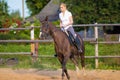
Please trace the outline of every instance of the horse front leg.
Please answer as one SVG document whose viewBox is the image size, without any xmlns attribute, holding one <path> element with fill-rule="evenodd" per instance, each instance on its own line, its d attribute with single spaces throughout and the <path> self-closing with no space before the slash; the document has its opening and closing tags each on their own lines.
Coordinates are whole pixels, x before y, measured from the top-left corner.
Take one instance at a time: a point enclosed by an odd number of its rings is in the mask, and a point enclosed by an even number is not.
<svg viewBox="0 0 120 80">
<path fill-rule="evenodd" d="M 63 74 L 65 73 L 68 80 L 70 80 L 70 77 L 67 70 L 66 65 L 68 58 L 69 57 L 65 57 L 62 63 L 62 80 L 63 80 L 65 75 Z"/>
<path fill-rule="evenodd" d="M 64 71 L 66 75 L 68 80 L 70 80 L 70 77 L 67 70 L 66 65 Z"/>
<path fill-rule="evenodd" d="M 62 80 L 64 80 L 64 76 L 65 76 L 64 72 L 64 68 L 63 64 L 64 66 L 63 57 L 57 56 L 61 64 L 62 68 L 62 73 L 61 77 L 62 75 Z"/>
<path fill-rule="evenodd" d="M 63 64 L 62 67 L 62 80 L 64 80 L 64 75 L 65 77 L 64 71 Z"/>
</svg>

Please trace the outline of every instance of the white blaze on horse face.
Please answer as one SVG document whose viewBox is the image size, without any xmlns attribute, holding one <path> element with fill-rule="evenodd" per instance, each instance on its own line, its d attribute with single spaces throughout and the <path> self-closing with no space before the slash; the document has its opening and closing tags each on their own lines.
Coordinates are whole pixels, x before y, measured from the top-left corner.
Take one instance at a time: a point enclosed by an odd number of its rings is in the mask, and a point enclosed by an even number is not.
<svg viewBox="0 0 120 80">
<path fill-rule="evenodd" d="M 42 36 L 42 32 L 40 30 L 39 37 L 40 39 Z"/>
</svg>

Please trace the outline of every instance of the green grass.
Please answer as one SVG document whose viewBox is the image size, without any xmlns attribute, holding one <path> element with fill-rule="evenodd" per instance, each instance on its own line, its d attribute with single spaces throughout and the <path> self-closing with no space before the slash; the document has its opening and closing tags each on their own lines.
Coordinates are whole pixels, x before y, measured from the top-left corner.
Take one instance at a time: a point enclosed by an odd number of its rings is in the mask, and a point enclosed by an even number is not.
<svg viewBox="0 0 120 80">
<path fill-rule="evenodd" d="M 18 58 L 19 62 L 17 65 L 12 66 L 12 68 L 29 68 L 46 69 L 52 69 L 52 70 L 56 69 L 61 68 L 61 66 L 57 58 L 38 58 L 38 60 L 34 63 L 32 62 L 31 57 L 30 55 L 7 55 L 3 54 L 5 55 L 0 55 L 0 58 L 3 58 L 5 60 L 9 58 L 16 57 L 14 58 Z M 0 44 L 0 52 L 30 52 L 30 45 L 28 44 L 19 43 L 17 44 L 12 44 L 8 43 L 10 44 Z M 120 70 L 120 59 L 118 58 L 106 58 L 104 59 L 99 59 L 99 69 L 111 69 Z M 100 44 L 99 47 L 99 54 L 100 56 L 105 55 L 120 55 L 120 45 L 116 44 L 115 45 L 110 44 L 108 45 Z M 54 50 L 54 45 L 52 44 L 39 44 L 39 55 L 54 55 L 55 51 Z M 85 43 L 85 55 L 88 56 L 94 56 L 94 44 Z M 95 69 L 95 60 L 93 59 L 87 59 L 85 60 L 86 64 L 86 68 L 89 69 Z M 70 60 L 67 64 L 68 69 L 75 69 L 75 68 L 72 62 Z M 3 64 L 1 65 L 0 66 L 1 67 L 10 67 L 5 64 Z"/>
<path fill-rule="evenodd" d="M 12 43 L 14 44 L 6 44 L 0 45 L 0 52 L 30 52 L 30 45 L 24 44 L 16 44 Z"/>
</svg>

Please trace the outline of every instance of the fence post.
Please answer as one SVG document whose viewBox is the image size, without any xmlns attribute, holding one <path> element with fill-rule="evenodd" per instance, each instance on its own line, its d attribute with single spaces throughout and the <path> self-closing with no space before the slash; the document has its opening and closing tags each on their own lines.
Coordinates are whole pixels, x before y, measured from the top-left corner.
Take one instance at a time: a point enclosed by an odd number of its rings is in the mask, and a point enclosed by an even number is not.
<svg viewBox="0 0 120 80">
<path fill-rule="evenodd" d="M 98 57 L 98 27 L 96 26 L 94 27 L 95 35 L 96 42 L 95 47 L 95 57 Z M 98 58 L 95 58 L 95 68 L 98 68 Z M 97 24 L 96 22 L 95 24 Z"/>
<path fill-rule="evenodd" d="M 35 45 L 35 60 L 37 60 L 38 56 L 38 52 L 39 42 L 36 42 Z M 37 40 L 38 40 L 38 39 L 37 38 Z"/>
<path fill-rule="evenodd" d="M 34 25 L 32 23 L 31 28 L 31 40 L 34 40 Z M 31 43 L 31 55 L 34 55 L 35 51 L 35 44 L 33 43 Z"/>
<path fill-rule="evenodd" d="M 120 33 L 119 35 L 119 43 L 120 41 Z"/>
<path fill-rule="evenodd" d="M 84 38 L 88 37 L 87 36 L 87 29 L 88 28 L 84 27 Z"/>
</svg>

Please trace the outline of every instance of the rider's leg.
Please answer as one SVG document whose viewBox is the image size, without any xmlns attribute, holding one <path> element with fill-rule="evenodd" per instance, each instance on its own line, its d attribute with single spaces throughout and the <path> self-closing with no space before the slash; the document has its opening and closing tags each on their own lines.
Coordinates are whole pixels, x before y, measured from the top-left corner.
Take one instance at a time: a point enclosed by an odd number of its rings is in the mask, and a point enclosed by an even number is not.
<svg viewBox="0 0 120 80">
<path fill-rule="evenodd" d="M 71 35 L 73 35 L 75 44 L 78 49 L 78 52 L 82 52 L 81 47 L 80 49 L 80 45 L 81 45 L 78 37 L 77 36 L 77 35 L 74 30 L 73 27 L 70 27 L 66 30 L 69 31 L 73 34 Z"/>
<path fill-rule="evenodd" d="M 73 28 L 74 27 L 70 27 L 66 30 L 70 32 L 71 32 L 74 38 L 75 39 L 77 35 L 76 34 Z"/>
<path fill-rule="evenodd" d="M 75 38 L 75 43 L 78 49 L 78 52 L 82 52 L 82 50 L 80 46 L 81 45 L 80 41 L 78 37 Z"/>
</svg>

